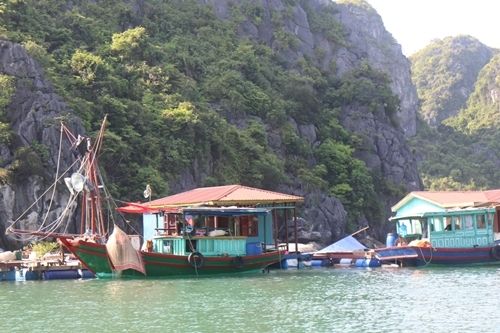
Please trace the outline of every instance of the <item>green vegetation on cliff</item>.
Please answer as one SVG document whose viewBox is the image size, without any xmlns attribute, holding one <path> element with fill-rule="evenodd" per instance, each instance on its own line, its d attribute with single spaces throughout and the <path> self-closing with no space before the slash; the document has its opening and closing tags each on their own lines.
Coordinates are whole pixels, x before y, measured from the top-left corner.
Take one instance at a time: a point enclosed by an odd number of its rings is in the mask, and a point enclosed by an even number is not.
<svg viewBox="0 0 500 333">
<path fill-rule="evenodd" d="M 424 122 L 419 127 L 419 132 L 412 145 L 422 158 L 420 169 L 425 187 L 432 190 L 466 190 L 500 188 L 500 136 L 497 131 L 500 124 L 500 54 L 492 57 L 493 51 L 473 39 L 462 37 L 450 38 L 435 43 L 412 57 L 414 68 L 419 68 L 420 72 L 414 73 L 420 97 L 424 98 L 422 111 L 427 113 L 423 117 L 430 117 L 427 121 L 435 126 L 430 127 Z M 464 50 L 464 40 L 466 45 L 473 46 Z M 472 94 L 463 94 L 468 90 Z M 466 72 L 471 77 L 465 78 Z M 444 111 L 445 117 L 439 114 Z"/>
<path fill-rule="evenodd" d="M 412 68 L 412 78 L 417 88 L 418 94 L 422 102 L 420 113 L 423 119 L 433 127 L 437 126 L 444 120 L 457 114 L 466 104 L 468 96 L 473 89 L 478 74 L 482 67 L 488 62 L 492 55 L 491 49 L 470 36 L 460 36 L 458 37 L 448 37 L 442 40 L 436 40 L 422 50 L 411 56 Z"/>
<path fill-rule="evenodd" d="M 207 186 L 234 183 L 273 189 L 280 183 L 299 182 L 306 187 L 323 189 L 339 197 L 354 216 L 368 209 L 373 217 L 379 208 L 375 193 L 383 190 L 363 162 L 353 156 L 359 140 L 340 126 L 338 119 L 339 108 L 350 103 L 368 106 L 374 113 L 382 107 L 389 115 L 397 112 L 398 102 L 390 92 L 387 78 L 366 65 L 341 79 L 320 70 L 306 57 L 292 64 L 281 56 L 280 51 L 296 47 L 296 37 L 281 30 L 279 23 L 287 11 L 273 14 L 275 48 L 237 35 L 239 23 L 247 19 L 257 26 L 262 22 L 263 9 L 251 1 L 240 1 L 238 5 L 230 6 L 230 20 L 218 20 L 210 6 L 200 5 L 194 0 L 168 2 L 156 0 L 143 2 L 101 1 L 7 0 L 0 10 L 2 24 L 0 31 L 7 39 L 23 44 L 44 68 L 57 90 L 83 120 L 88 131 L 96 131 L 104 114 L 110 114 L 102 162 L 113 194 L 123 199 L 138 200 L 146 183 L 150 183 L 157 197 L 170 193 L 169 185 L 185 175 L 193 175 L 195 184 Z M 311 19 L 313 29 L 326 35 L 329 41 L 344 44 L 341 26 L 334 18 L 317 12 Z M 320 144 L 314 146 L 299 135 L 296 126 L 312 124 L 317 130 Z M 289 7 L 296 1 L 283 1 Z"/>
</svg>

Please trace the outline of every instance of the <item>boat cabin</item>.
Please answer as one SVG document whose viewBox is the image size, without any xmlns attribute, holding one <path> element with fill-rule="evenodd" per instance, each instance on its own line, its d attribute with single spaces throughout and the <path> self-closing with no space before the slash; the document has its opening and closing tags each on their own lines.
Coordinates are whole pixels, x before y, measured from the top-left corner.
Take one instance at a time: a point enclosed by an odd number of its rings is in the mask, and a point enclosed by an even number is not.
<svg viewBox="0 0 500 333">
<path fill-rule="evenodd" d="M 464 209 L 447 210 L 440 212 L 427 212 L 418 215 L 394 218 L 392 219 L 396 224 L 396 229 L 399 236 L 399 242 L 405 244 L 410 244 L 412 241 L 424 239 L 429 241 L 433 247 L 455 248 L 472 247 L 482 247 L 491 246 L 495 240 L 494 224 L 496 208 L 470 208 Z"/>
<path fill-rule="evenodd" d="M 145 226 L 145 233 L 152 233 L 153 246 L 152 251 L 158 253 L 180 255 L 188 255 L 195 252 L 199 252 L 206 256 L 240 256 L 261 254 L 272 240 L 272 220 L 269 209 L 261 208 L 240 208 L 198 207 L 196 208 L 184 208 L 178 213 L 164 213 L 163 226 L 158 218 L 153 228 Z"/>
<path fill-rule="evenodd" d="M 491 245 L 500 238 L 500 221 L 498 212 L 500 211 L 500 190 L 490 190 L 486 191 L 415 191 L 410 193 L 391 208 L 394 213 L 390 220 L 395 223 L 400 242 L 409 243 L 414 240 L 424 239 L 429 240 L 433 247 L 479 247 Z"/>
<path fill-rule="evenodd" d="M 219 186 L 198 188 L 144 203 L 132 203 L 118 209 L 120 212 L 142 214 L 143 218 L 143 239 L 149 243 L 149 249 L 156 252 L 180 255 L 195 251 L 208 255 L 249 255 L 272 248 L 277 249 L 280 243 L 284 243 L 287 251 L 290 242 L 289 235 L 294 234 L 295 248 L 298 248 L 297 231 L 296 204 L 303 201 L 303 197 L 239 185 L 225 185 Z M 294 222 L 291 227 L 290 221 Z"/>
</svg>

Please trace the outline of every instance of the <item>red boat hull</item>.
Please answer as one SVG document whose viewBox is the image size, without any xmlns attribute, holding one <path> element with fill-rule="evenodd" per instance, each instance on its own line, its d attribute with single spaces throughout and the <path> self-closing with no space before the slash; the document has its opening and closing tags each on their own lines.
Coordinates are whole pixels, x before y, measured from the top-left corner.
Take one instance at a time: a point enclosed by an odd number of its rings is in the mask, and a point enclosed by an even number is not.
<svg viewBox="0 0 500 333">
<path fill-rule="evenodd" d="M 495 246 L 470 248 L 447 248 L 425 247 L 416 247 L 410 246 L 392 247 L 375 249 L 375 252 L 382 263 L 395 262 L 404 266 L 419 266 L 432 264 L 435 265 L 458 265 L 481 264 L 500 264 L 500 245 Z"/>
</svg>

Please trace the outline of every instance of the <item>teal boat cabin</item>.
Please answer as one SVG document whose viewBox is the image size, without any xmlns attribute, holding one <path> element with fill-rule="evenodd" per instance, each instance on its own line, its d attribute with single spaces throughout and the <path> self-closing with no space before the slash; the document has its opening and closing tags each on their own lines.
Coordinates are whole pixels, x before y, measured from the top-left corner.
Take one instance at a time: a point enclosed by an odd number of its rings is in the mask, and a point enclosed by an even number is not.
<svg viewBox="0 0 500 333">
<path fill-rule="evenodd" d="M 138 205 L 130 205 L 119 209 L 123 212 L 143 213 L 143 235 L 145 243 L 142 248 L 157 253 L 177 255 L 187 255 L 198 252 L 208 257 L 213 256 L 244 256 L 255 255 L 279 249 L 288 250 L 288 244 L 294 241 L 297 245 L 296 204 L 303 201 L 302 197 L 238 185 L 229 185 L 213 187 L 199 188 L 177 194 Z M 288 235 L 295 235 L 294 239 L 288 239 Z M 295 221 L 290 227 L 288 221 Z"/>
<path fill-rule="evenodd" d="M 166 223 L 162 226 L 156 221 L 153 228 L 149 225 L 145 233 L 151 234 L 153 252 L 178 255 L 187 255 L 194 252 L 199 252 L 206 256 L 241 256 L 261 254 L 269 245 L 269 240 L 272 240 L 272 223 L 271 210 L 263 208 L 238 208 L 201 207 L 197 208 L 184 208 L 178 213 L 167 213 Z"/>
<path fill-rule="evenodd" d="M 429 240 L 432 246 L 441 247 L 454 247 L 487 246 L 500 239 L 500 223 L 497 212 L 500 202 L 500 190 L 485 191 L 441 192 L 412 192 L 391 208 L 395 214 L 390 220 L 395 223 L 397 233 L 402 241 L 408 243 L 414 240 L 423 239 Z"/>
<path fill-rule="evenodd" d="M 419 266 L 431 264 L 450 265 L 500 263 L 500 222 L 499 218 L 500 198 L 500 189 L 490 191 L 452 192 L 411 192 L 392 208 L 395 215 L 389 219 L 394 225 L 397 233 L 388 233 L 386 247 L 374 250 L 383 263 L 396 263 L 402 266 L 408 265 Z"/>
</svg>

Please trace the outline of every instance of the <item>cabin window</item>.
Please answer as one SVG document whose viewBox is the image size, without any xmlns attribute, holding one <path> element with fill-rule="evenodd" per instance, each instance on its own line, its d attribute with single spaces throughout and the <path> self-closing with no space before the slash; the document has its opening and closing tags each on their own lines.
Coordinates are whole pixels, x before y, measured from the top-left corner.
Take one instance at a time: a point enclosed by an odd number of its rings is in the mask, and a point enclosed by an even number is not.
<svg viewBox="0 0 500 333">
<path fill-rule="evenodd" d="M 450 216 L 446 216 L 444 219 L 444 230 L 447 231 L 451 231 L 452 229 L 452 225 L 451 218 Z"/>
<path fill-rule="evenodd" d="M 181 231 L 179 230 L 178 229 L 178 215 L 176 214 L 165 214 L 164 217 L 164 232 L 168 235 L 172 235 L 176 234 Z"/>
<path fill-rule="evenodd" d="M 486 227 L 485 216 L 483 215 L 479 215 L 476 217 L 476 221 L 477 229 L 485 229 Z"/>
<path fill-rule="evenodd" d="M 399 235 L 403 237 L 404 237 L 409 233 L 411 233 L 411 226 L 410 221 L 406 220 L 399 220 L 398 223 L 397 227 Z"/>
<path fill-rule="evenodd" d="M 254 216 L 242 216 L 239 218 L 240 228 L 240 235 L 243 236 L 258 236 L 258 218 Z"/>
<path fill-rule="evenodd" d="M 205 222 L 206 226 L 210 231 L 215 229 L 215 217 L 213 216 L 209 216 L 205 218 Z"/>
<path fill-rule="evenodd" d="M 460 217 L 458 216 L 446 216 L 445 219 L 445 227 L 444 229 L 445 231 L 460 230 L 461 228 L 460 222 L 461 224 Z"/>
<path fill-rule="evenodd" d="M 443 231 L 444 229 L 443 222 L 441 218 L 439 217 L 434 217 L 429 219 L 430 223 L 431 232 L 437 231 L 438 232 Z"/>
<path fill-rule="evenodd" d="M 422 224 L 420 220 L 412 220 L 412 233 L 415 234 L 421 234 L 423 233 L 422 228 Z"/>
<path fill-rule="evenodd" d="M 495 214 L 487 214 L 488 221 L 487 222 L 488 226 L 492 226 L 493 225 L 494 215 Z"/>
<path fill-rule="evenodd" d="M 163 248 L 161 250 L 162 253 L 170 254 L 173 253 L 173 245 L 171 240 L 163 240 Z"/>
<path fill-rule="evenodd" d="M 463 229 L 468 230 L 472 230 L 474 229 L 473 220 L 473 216 L 471 215 L 466 215 L 462 217 L 462 223 Z"/>
<path fill-rule="evenodd" d="M 210 231 L 218 229 L 227 231 L 229 228 L 229 217 L 223 216 L 206 216 L 205 219 L 205 227 Z"/>
</svg>

